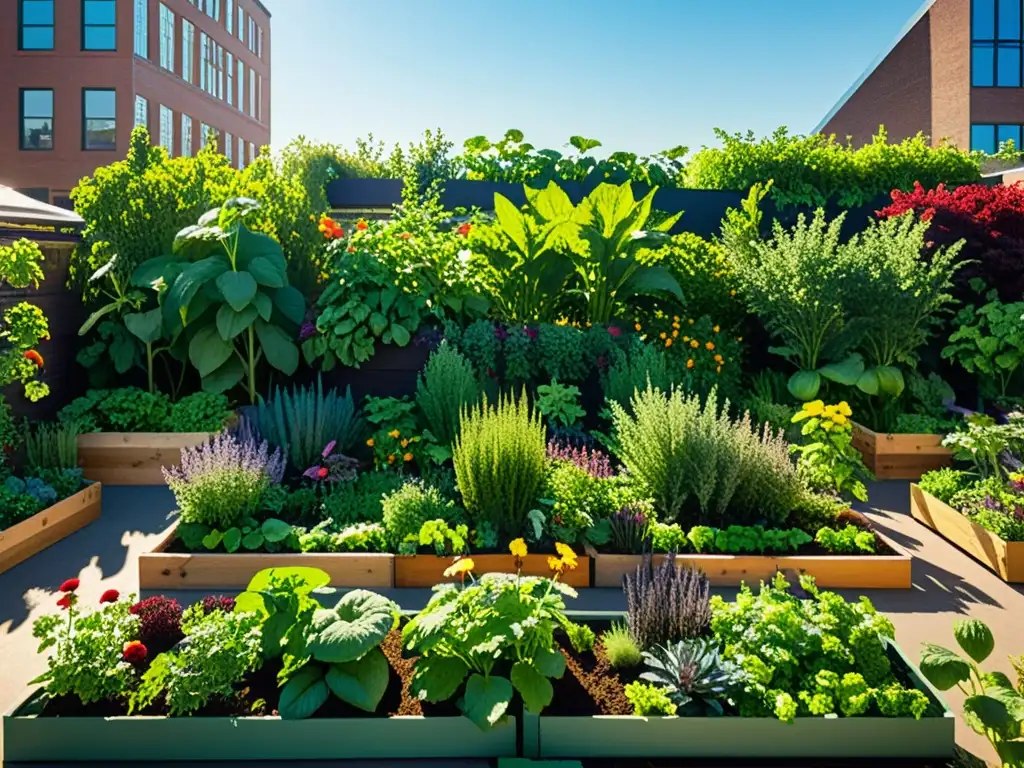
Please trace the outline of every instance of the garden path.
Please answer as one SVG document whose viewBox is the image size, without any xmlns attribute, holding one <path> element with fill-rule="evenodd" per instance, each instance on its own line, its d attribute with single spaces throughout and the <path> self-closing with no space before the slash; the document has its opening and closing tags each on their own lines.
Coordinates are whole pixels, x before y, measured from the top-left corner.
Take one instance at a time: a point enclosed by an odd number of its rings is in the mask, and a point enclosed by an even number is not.
<svg viewBox="0 0 1024 768">
<path fill-rule="evenodd" d="M 96 601 L 105 589 L 114 588 L 126 594 L 137 591 L 136 557 L 155 545 L 173 507 L 173 498 L 166 488 L 134 487 L 104 488 L 104 513 L 101 519 L 0 576 L 0 710 L 5 711 L 22 699 L 29 689 L 28 682 L 46 668 L 42 658 L 37 656 L 30 628 L 35 618 L 53 609 L 57 588 L 64 579 L 76 576 L 82 580 L 79 593 L 86 603 Z M 912 660 L 917 658 L 923 641 L 953 646 L 952 622 L 967 615 L 987 621 L 996 636 L 996 647 L 990 667 L 1011 674 L 1008 655 L 1024 653 L 1024 585 L 1011 586 L 909 517 L 908 484 L 901 482 L 874 483 L 868 513 L 881 530 L 914 554 L 912 590 L 906 591 L 873 590 L 844 592 L 850 600 L 863 593 L 894 621 L 898 642 Z M 583 610 L 624 610 L 622 591 L 609 589 L 582 590 L 572 607 Z M 984 757 L 994 757 L 985 742 L 958 720 L 957 740 L 964 749 Z M 393 590 L 390 596 L 406 608 L 417 609 L 429 598 L 429 590 Z M 946 695 L 952 708 L 961 713 L 963 697 L 955 691 Z M 201 592 L 183 592 L 173 595 L 184 603 L 201 596 Z M 715 590 L 727 596 L 735 590 Z"/>
</svg>

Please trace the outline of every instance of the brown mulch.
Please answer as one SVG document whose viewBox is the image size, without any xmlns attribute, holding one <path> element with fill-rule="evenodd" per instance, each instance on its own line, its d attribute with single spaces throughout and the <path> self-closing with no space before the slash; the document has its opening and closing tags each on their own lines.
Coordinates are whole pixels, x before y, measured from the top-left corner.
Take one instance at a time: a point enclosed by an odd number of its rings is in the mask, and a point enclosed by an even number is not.
<svg viewBox="0 0 1024 768">
<path fill-rule="evenodd" d="M 613 670 L 598 636 L 593 652 L 577 653 L 565 640 L 560 640 L 560 650 L 566 658 L 567 667 L 566 672 L 561 679 L 553 681 L 554 697 L 550 706 L 545 709 L 545 714 L 568 716 L 614 715 L 629 715 L 633 713 L 633 707 L 626 698 L 624 690 L 625 685 L 637 679 L 643 668 L 643 664 L 631 669 Z"/>
</svg>

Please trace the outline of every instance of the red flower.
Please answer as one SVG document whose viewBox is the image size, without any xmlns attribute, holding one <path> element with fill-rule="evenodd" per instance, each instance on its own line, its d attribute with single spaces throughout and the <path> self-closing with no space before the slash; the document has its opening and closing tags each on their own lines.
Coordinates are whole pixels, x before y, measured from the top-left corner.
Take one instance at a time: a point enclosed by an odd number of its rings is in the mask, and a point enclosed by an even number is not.
<svg viewBox="0 0 1024 768">
<path fill-rule="evenodd" d="M 137 665 L 143 663 L 146 659 L 148 654 L 148 650 L 144 644 L 139 641 L 131 641 L 124 646 L 122 659 L 130 664 Z"/>
<path fill-rule="evenodd" d="M 73 602 L 73 594 L 65 594 L 59 599 L 56 604 L 63 609 L 66 610 L 70 608 Z"/>
<path fill-rule="evenodd" d="M 365 221 L 359 220 L 356 225 L 356 229 L 362 231 L 362 230 L 366 230 L 368 227 L 368 225 Z"/>
<path fill-rule="evenodd" d="M 327 477 L 329 473 L 327 467 L 320 467 L 317 471 L 317 475 L 319 479 L 323 479 Z"/>
<path fill-rule="evenodd" d="M 622 334 L 622 330 L 615 326 L 609 326 L 608 331 L 609 335 L 616 338 L 620 337 Z"/>
<path fill-rule="evenodd" d="M 80 580 L 77 578 L 72 578 L 64 581 L 60 586 L 59 591 L 64 593 L 73 592 L 80 586 Z"/>
<path fill-rule="evenodd" d="M 116 602 L 119 598 L 119 591 L 115 589 L 107 589 L 101 596 L 99 600 L 100 604 Z"/>
<path fill-rule="evenodd" d="M 468 235 L 471 230 L 471 224 L 467 222 L 459 226 L 456 230 L 457 234 L 464 237 Z"/>
<path fill-rule="evenodd" d="M 346 249 L 348 253 L 354 253 L 356 250 L 354 246 L 350 246 Z"/>
<path fill-rule="evenodd" d="M 44 365 L 44 360 L 41 354 L 34 350 L 29 350 L 23 353 L 23 357 L 33 362 L 41 369 Z"/>
</svg>

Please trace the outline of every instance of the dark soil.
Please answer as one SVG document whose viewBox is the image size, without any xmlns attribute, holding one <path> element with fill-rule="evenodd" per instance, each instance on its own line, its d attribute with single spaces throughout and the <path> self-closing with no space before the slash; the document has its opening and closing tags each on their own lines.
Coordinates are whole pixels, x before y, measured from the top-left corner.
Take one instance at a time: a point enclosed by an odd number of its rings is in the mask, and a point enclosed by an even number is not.
<svg viewBox="0 0 1024 768">
<path fill-rule="evenodd" d="M 381 646 L 391 669 L 389 684 L 379 705 L 373 714 L 348 705 L 331 695 L 313 718 L 380 718 L 399 715 L 438 717 L 461 716 L 453 700 L 434 704 L 422 702 L 411 695 L 409 689 L 415 659 L 402 657 L 401 633 L 396 630 L 387 636 Z M 215 701 L 195 715 L 207 717 L 275 715 L 280 691 L 276 678 L 281 665 L 277 660 L 265 665 L 251 675 L 239 689 L 236 697 Z M 127 703 L 106 701 L 83 706 L 76 697 L 67 696 L 54 699 L 47 702 L 41 713 L 43 717 L 106 717 L 127 715 Z M 163 707 L 155 706 L 136 714 L 145 715 L 167 715 Z"/>
<path fill-rule="evenodd" d="M 633 709 L 624 692 L 625 685 L 637 679 L 643 669 L 642 665 L 630 669 L 614 670 L 605 654 L 599 638 L 592 652 L 578 653 L 566 642 L 562 642 L 561 651 L 566 658 L 567 666 L 566 672 L 560 680 L 553 680 L 554 697 L 550 706 L 545 709 L 545 714 L 567 716 L 616 715 L 632 715 Z"/>
</svg>

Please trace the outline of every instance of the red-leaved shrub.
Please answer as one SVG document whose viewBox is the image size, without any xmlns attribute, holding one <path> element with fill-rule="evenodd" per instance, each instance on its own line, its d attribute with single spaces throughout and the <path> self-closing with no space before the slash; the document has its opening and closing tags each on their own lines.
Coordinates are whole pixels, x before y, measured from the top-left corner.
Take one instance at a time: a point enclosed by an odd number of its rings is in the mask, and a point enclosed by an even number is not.
<svg viewBox="0 0 1024 768">
<path fill-rule="evenodd" d="M 235 600 L 231 597 L 220 595 L 211 595 L 203 598 L 201 602 L 205 616 L 219 610 L 228 613 L 233 612 L 235 605 Z"/>
<path fill-rule="evenodd" d="M 981 278 L 988 288 L 996 288 L 1002 300 L 1007 302 L 1020 301 L 1024 295 L 1024 184 L 986 186 L 982 184 L 967 185 L 951 190 L 940 184 L 935 190 L 926 190 L 918 183 L 912 192 L 892 191 L 893 203 L 877 213 L 885 219 L 911 210 L 922 219 L 932 223 L 929 235 L 931 247 L 950 245 L 962 239 L 966 242 L 958 256 L 958 260 L 968 262 L 958 272 L 955 280 L 957 297 L 965 299 L 973 294 L 969 284 L 973 278 Z"/>
<path fill-rule="evenodd" d="M 183 609 L 176 600 L 162 596 L 154 596 L 138 602 L 130 608 L 130 613 L 139 616 L 139 638 L 142 644 L 148 648 L 153 657 L 160 653 L 171 649 L 184 637 L 181 627 Z"/>
</svg>

